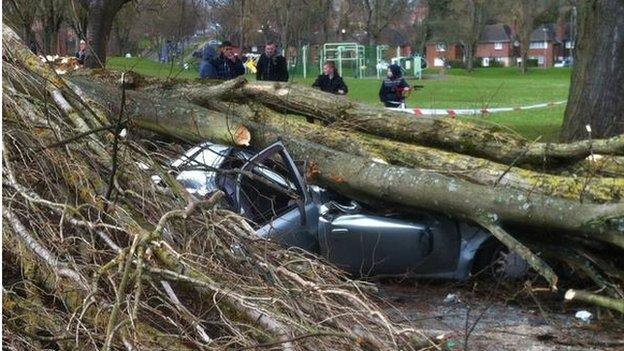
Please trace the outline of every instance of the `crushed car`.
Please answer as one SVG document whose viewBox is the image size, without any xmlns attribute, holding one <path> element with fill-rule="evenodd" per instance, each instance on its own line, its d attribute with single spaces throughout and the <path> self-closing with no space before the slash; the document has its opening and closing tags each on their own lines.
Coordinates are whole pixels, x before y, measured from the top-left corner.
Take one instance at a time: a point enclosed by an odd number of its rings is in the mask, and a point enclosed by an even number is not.
<svg viewBox="0 0 624 351">
<path fill-rule="evenodd" d="M 505 250 L 489 232 L 477 226 L 442 215 L 424 212 L 397 213 L 381 211 L 344 197 L 327 189 L 307 183 L 283 144 L 279 141 L 257 153 L 244 149 L 205 142 L 190 149 L 170 166 L 177 180 L 193 195 L 200 198 L 205 197 L 218 190 L 223 190 L 228 207 L 248 220 L 259 236 L 279 243 L 287 247 L 296 247 L 318 254 L 336 266 L 358 277 L 403 277 L 466 280 L 475 271 L 487 268 L 492 272 L 509 278 L 522 277 L 528 269 L 527 263 L 518 256 Z"/>
</svg>

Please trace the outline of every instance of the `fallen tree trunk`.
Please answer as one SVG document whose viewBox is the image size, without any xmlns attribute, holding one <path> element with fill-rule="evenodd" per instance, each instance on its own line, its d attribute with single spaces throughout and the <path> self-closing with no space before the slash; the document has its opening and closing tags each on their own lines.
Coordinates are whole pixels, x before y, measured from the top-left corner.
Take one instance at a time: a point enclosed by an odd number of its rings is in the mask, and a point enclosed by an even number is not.
<svg viewBox="0 0 624 351">
<path fill-rule="evenodd" d="M 484 159 L 422 146 L 394 141 L 363 133 L 341 130 L 337 128 L 326 128 L 319 125 L 306 123 L 304 119 L 289 118 L 263 106 L 250 102 L 246 104 L 226 103 L 216 101 L 204 102 L 192 99 L 193 103 L 201 104 L 224 113 L 235 113 L 239 117 L 270 126 L 281 132 L 303 140 L 308 140 L 341 151 L 399 166 L 424 169 L 466 180 L 472 183 L 497 187 L 513 188 L 530 194 L 535 193 L 581 201 L 600 202 L 617 202 L 624 198 L 624 177 L 576 176 L 564 176 L 537 172 L 517 167 L 504 165 Z"/>
<path fill-rule="evenodd" d="M 282 139 L 297 160 L 306 160 L 317 169 L 315 181 L 346 195 L 370 202 L 385 202 L 415 208 L 431 210 L 469 219 L 487 216 L 503 223 L 511 223 L 546 229 L 554 229 L 569 232 L 613 244 L 624 249 L 624 235 L 619 227 L 624 219 L 624 203 L 608 204 L 589 204 L 504 188 L 495 188 L 475 184 L 436 173 L 384 164 L 327 148 L 318 144 L 288 136 L 270 127 L 212 111 L 181 101 L 158 101 L 159 109 L 150 108 L 153 103 L 149 96 L 140 92 L 129 94 L 129 104 L 135 104 L 133 108 L 128 110 L 129 118 L 137 127 L 144 128 L 191 142 L 198 142 L 209 140 L 211 125 L 244 125 L 251 133 L 251 144 L 259 148 L 266 147 L 278 139 Z M 119 98 L 111 93 L 112 87 L 106 88 L 101 85 L 81 79 L 73 79 L 88 95 L 97 96 L 111 106 L 119 106 Z M 222 139 L 218 142 L 230 141 Z"/>
<path fill-rule="evenodd" d="M 338 123 L 353 129 L 395 140 L 435 147 L 485 158 L 507 164 L 530 164 L 536 166 L 550 166 L 565 163 L 572 163 L 583 159 L 592 153 L 624 155 L 624 135 L 602 140 L 588 140 L 567 144 L 545 143 L 533 143 L 508 134 L 483 128 L 454 119 L 425 117 L 419 117 L 351 101 L 343 97 L 329 94 L 296 84 L 265 82 L 249 82 L 241 88 L 242 95 L 263 103 L 279 111 L 291 112 L 333 123 Z"/>
<path fill-rule="evenodd" d="M 158 133 L 171 134 L 170 128 L 175 128 L 174 124 L 166 125 L 159 122 L 163 120 L 175 120 L 179 116 L 188 116 L 199 123 L 195 128 L 178 130 L 178 138 L 182 139 L 195 138 L 199 137 L 204 140 L 211 140 L 218 143 L 237 145 L 249 145 L 249 131 L 239 122 L 225 118 L 220 113 L 204 109 L 192 104 L 178 104 L 168 98 L 154 99 L 143 93 L 127 90 L 123 110 L 123 112 L 131 124 L 136 124 L 142 128 Z M 111 117 L 119 115 L 122 104 L 118 86 L 96 87 L 102 83 L 93 84 L 88 77 L 77 77 L 71 80 L 93 101 L 98 101 Z"/>
<path fill-rule="evenodd" d="M 586 176 L 565 176 L 541 173 L 517 167 L 503 165 L 484 159 L 386 139 L 366 134 L 347 131 L 335 125 L 330 128 L 323 128 L 318 125 L 297 123 L 295 119 L 281 115 L 269 108 L 264 108 L 253 101 L 243 104 L 232 102 L 223 102 L 216 99 L 227 94 L 245 82 L 240 78 L 215 86 L 207 86 L 201 89 L 194 85 L 184 85 L 165 92 L 166 99 L 183 99 L 202 106 L 228 114 L 235 113 L 240 117 L 268 125 L 298 138 L 308 140 L 345 152 L 371 158 L 376 158 L 400 166 L 421 168 L 457 177 L 478 184 L 494 186 L 510 187 L 530 193 L 537 193 L 581 201 L 606 202 L 618 202 L 624 195 L 624 177 L 600 177 L 593 174 Z M 309 99 L 326 98 L 325 94 L 317 93 Z"/>
</svg>

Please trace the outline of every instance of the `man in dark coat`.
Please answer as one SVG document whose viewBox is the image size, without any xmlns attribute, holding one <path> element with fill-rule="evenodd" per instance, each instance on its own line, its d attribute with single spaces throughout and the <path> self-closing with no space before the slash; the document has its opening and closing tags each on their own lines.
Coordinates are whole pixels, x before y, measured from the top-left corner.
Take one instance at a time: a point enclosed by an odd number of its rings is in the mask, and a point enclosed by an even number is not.
<svg viewBox="0 0 624 351">
<path fill-rule="evenodd" d="M 276 44 L 272 42 L 268 42 L 265 46 L 265 51 L 259 58 L 257 65 L 256 79 L 259 81 L 280 81 L 287 82 L 289 77 L 287 65 L 287 62 L 284 56 L 277 54 L 277 49 Z"/>
<path fill-rule="evenodd" d="M 214 67 L 216 76 L 217 79 L 228 80 L 235 78 L 241 75 L 244 75 L 245 71 L 242 60 L 234 53 L 232 45 L 230 41 L 224 41 L 220 47 L 220 55 L 212 60 L 212 63 Z"/>
<path fill-rule="evenodd" d="M 386 107 L 391 107 L 395 108 L 400 107 L 404 107 L 404 102 L 410 90 L 410 86 L 402 76 L 401 67 L 395 64 L 393 64 L 388 67 L 387 78 L 384 79 L 380 88 L 379 95 L 380 100 L 384 103 Z"/>
<path fill-rule="evenodd" d="M 329 61 L 324 64 L 323 69 L 323 74 L 318 76 L 314 83 L 313 83 L 312 87 L 317 88 L 325 92 L 326 92 L 338 95 L 346 95 L 348 92 L 348 88 L 343 79 L 339 75 L 336 70 L 334 62 Z M 305 117 L 309 123 L 313 123 L 314 119 L 310 117 Z"/>
<path fill-rule="evenodd" d="M 318 76 L 312 86 L 326 92 L 339 95 L 346 95 L 348 92 L 348 88 L 342 78 L 337 74 L 335 66 L 333 62 L 326 62 L 323 67 L 324 74 Z"/>
</svg>

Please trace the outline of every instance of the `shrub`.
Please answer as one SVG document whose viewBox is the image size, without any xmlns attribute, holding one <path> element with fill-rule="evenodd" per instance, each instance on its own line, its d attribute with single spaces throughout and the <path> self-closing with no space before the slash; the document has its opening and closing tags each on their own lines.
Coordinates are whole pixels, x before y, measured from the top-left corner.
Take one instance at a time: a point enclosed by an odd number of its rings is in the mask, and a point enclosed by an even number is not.
<svg viewBox="0 0 624 351">
<path fill-rule="evenodd" d="M 461 60 L 448 60 L 447 63 L 447 65 L 450 65 L 450 67 L 455 68 L 465 68 L 465 63 Z"/>
<path fill-rule="evenodd" d="M 498 61 L 493 58 L 490 58 L 489 67 L 504 67 L 504 62 Z"/>
<path fill-rule="evenodd" d="M 529 67 L 538 67 L 538 59 L 527 59 L 526 66 Z"/>
</svg>

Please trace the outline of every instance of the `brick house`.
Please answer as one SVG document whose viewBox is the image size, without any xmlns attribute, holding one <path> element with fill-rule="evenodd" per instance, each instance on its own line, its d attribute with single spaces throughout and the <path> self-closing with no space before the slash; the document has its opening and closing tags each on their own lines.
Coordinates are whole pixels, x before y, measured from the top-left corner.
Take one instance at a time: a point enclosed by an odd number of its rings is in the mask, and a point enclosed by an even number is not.
<svg viewBox="0 0 624 351">
<path fill-rule="evenodd" d="M 428 43 L 426 46 L 426 55 L 427 67 L 433 68 L 434 67 L 440 67 L 444 66 L 444 63 L 450 61 L 463 60 L 463 50 L 461 45 L 457 43 L 453 44 L 449 44 L 442 42 L 435 43 Z"/>
<path fill-rule="evenodd" d="M 509 26 L 504 24 L 486 25 L 476 48 L 475 58 L 481 60 L 481 64 L 486 67 L 490 65 L 489 63 L 493 60 L 500 62 L 505 66 L 509 66 L 514 64 L 514 58 L 517 54 L 518 50 L 514 45 L 514 36 L 513 32 Z M 438 67 L 442 66 L 444 61 L 463 60 L 463 49 L 461 45 L 457 43 L 450 45 L 443 43 L 429 43 L 427 46 L 427 63 L 428 67 Z"/>
<path fill-rule="evenodd" d="M 531 39 L 528 52 L 529 59 L 537 59 L 539 67 L 552 67 L 556 59 L 563 56 L 563 46 L 561 40 L 557 36 L 557 32 L 553 23 L 545 24 L 534 30 L 531 35 Z"/>
<path fill-rule="evenodd" d="M 486 25 L 484 29 L 476 49 L 475 58 L 480 59 L 481 61 L 481 65 L 485 67 L 490 66 L 490 62 L 493 60 L 500 62 L 506 67 L 514 65 L 514 57 L 518 57 L 518 52 L 517 47 L 513 45 L 515 41 L 513 32 L 509 26 L 505 24 L 494 24 L 490 25 Z"/>
<path fill-rule="evenodd" d="M 571 58 L 574 47 L 575 34 L 570 24 L 561 24 L 547 23 L 534 30 L 531 35 L 528 53 L 528 58 L 537 60 L 539 67 L 552 67 L 555 61 Z M 480 40 L 476 47 L 475 58 L 480 59 L 482 65 L 487 67 L 492 60 L 500 62 L 505 66 L 515 66 L 518 62 L 520 55 L 520 45 L 512 28 L 505 24 L 494 24 L 485 26 Z M 426 45 L 426 55 L 427 67 L 442 67 L 445 61 L 463 61 L 463 48 L 459 43 L 449 44 L 442 42 L 431 42 Z"/>
<path fill-rule="evenodd" d="M 575 44 L 575 39 L 577 35 L 575 28 L 569 23 L 559 23 L 557 27 L 557 32 L 556 34 L 557 38 L 561 43 L 561 48 L 557 60 L 560 61 L 571 58 L 572 57 Z"/>
</svg>

